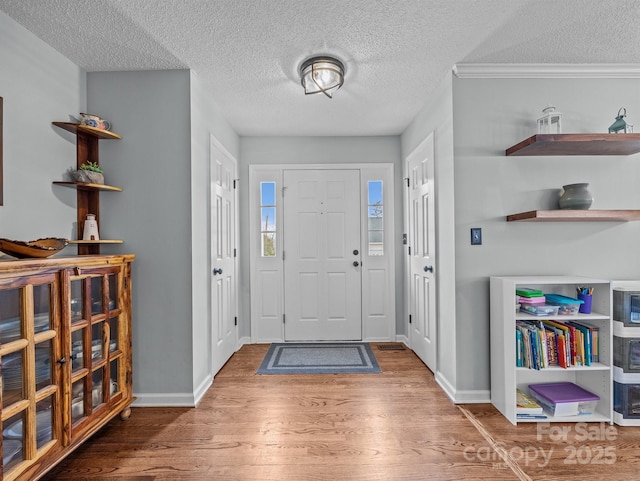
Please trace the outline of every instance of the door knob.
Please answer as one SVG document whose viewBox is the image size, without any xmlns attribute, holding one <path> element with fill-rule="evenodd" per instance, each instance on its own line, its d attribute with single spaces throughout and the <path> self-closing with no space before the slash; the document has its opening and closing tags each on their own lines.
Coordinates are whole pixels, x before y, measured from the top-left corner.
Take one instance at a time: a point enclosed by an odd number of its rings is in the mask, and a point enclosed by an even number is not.
<svg viewBox="0 0 640 481">
<path fill-rule="evenodd" d="M 359 262 L 358 261 L 354 261 L 353 264 L 354 267 L 358 267 L 359 266 Z"/>
<path fill-rule="evenodd" d="M 213 271 L 213 275 L 215 275 L 222 274 L 223 272 L 222 268 L 214 268 Z"/>
<path fill-rule="evenodd" d="M 424 266 L 424 270 L 425 272 L 429 272 L 433 273 L 433 266 Z"/>
</svg>

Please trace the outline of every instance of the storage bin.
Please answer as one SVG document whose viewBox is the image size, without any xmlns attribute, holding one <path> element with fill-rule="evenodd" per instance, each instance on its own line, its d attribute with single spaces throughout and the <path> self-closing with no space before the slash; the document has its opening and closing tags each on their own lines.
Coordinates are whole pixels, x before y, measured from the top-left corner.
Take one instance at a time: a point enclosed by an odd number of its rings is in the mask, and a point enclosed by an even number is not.
<svg viewBox="0 0 640 481">
<path fill-rule="evenodd" d="M 531 298 L 519 297 L 518 303 L 519 302 L 522 304 L 533 304 L 537 305 L 546 303 L 546 298 L 543 296 L 539 297 L 533 297 Z"/>
<path fill-rule="evenodd" d="M 623 418 L 628 419 L 640 419 L 640 384 L 630 384 L 614 381 L 614 411 L 622 415 Z"/>
<path fill-rule="evenodd" d="M 635 419 L 640 420 L 640 373 L 624 373 L 620 367 L 613 366 L 613 379 L 614 383 L 613 387 L 614 399 L 614 411 L 620 415 L 624 419 Z"/>
<path fill-rule="evenodd" d="M 547 305 L 554 306 L 558 306 L 558 315 L 574 315 L 578 314 L 580 305 L 585 301 L 557 294 L 545 294 L 546 301 Z"/>
<path fill-rule="evenodd" d="M 640 327 L 640 292 L 635 290 L 621 289 L 613 289 L 613 316 L 614 320 L 624 323 L 625 326 L 630 327 Z"/>
<path fill-rule="evenodd" d="M 627 373 L 640 373 L 640 338 L 623 337 L 613 336 L 613 349 L 614 365 L 617 366 Z"/>
<path fill-rule="evenodd" d="M 574 416 L 594 413 L 599 400 L 599 396 L 571 382 L 559 382 L 555 383 L 529 384 L 530 395 L 543 407 L 545 411 L 553 416 Z"/>
<path fill-rule="evenodd" d="M 537 316 L 553 316 L 557 315 L 558 311 L 558 306 L 553 306 L 537 304 L 521 304 L 520 311 Z"/>
</svg>

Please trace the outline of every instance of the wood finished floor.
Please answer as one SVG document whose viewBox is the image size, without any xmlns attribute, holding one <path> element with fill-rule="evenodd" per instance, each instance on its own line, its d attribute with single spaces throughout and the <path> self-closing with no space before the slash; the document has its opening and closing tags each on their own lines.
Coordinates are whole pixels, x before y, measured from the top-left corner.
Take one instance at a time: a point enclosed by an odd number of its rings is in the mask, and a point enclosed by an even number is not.
<svg viewBox="0 0 640 481">
<path fill-rule="evenodd" d="M 219 374 L 197 408 L 135 408 L 129 421 L 114 420 L 42 479 L 49 481 L 125 481 L 214 480 L 263 481 L 529 480 L 634 480 L 640 478 L 640 429 L 589 423 L 579 430 L 575 424 L 546 424 L 553 430 L 538 433 L 535 423 L 513 426 L 490 405 L 454 405 L 435 382 L 432 374 L 411 351 L 380 351 L 374 342 L 373 349 L 383 372 L 379 374 L 309 375 L 255 375 L 257 369 L 269 346 L 249 344 L 236 353 Z"/>
</svg>

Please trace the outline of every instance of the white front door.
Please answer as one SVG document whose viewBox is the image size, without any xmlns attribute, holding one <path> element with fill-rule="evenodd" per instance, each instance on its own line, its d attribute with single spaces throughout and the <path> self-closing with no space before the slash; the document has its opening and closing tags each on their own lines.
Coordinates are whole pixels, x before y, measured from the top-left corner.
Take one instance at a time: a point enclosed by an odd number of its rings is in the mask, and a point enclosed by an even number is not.
<svg viewBox="0 0 640 481">
<path fill-rule="evenodd" d="M 434 197 L 434 151 L 433 134 L 430 134 L 407 158 L 407 171 L 409 182 L 408 208 L 410 263 L 410 273 L 409 299 L 410 317 L 409 334 L 410 347 L 434 373 L 436 368 L 436 264 Z"/>
<path fill-rule="evenodd" d="M 286 170 L 284 174 L 284 269 L 285 341 L 315 341 L 362 340 L 361 300 L 360 189 L 359 170 Z"/>
<path fill-rule="evenodd" d="M 237 340 L 237 329 L 235 325 L 236 307 L 235 255 L 236 222 L 236 200 L 235 181 L 236 161 L 221 149 L 212 141 L 210 146 L 211 192 L 211 258 L 212 290 L 211 294 L 212 304 L 212 368 L 214 376 L 236 350 Z"/>
</svg>

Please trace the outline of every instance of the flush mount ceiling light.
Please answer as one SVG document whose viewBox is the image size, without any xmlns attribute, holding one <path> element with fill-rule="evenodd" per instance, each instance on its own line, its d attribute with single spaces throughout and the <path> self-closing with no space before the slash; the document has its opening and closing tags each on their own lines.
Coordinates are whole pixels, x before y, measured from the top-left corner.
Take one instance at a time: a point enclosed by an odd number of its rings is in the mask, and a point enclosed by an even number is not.
<svg viewBox="0 0 640 481">
<path fill-rule="evenodd" d="M 332 57 L 324 56 L 320 56 L 311 58 L 303 62 L 300 68 L 301 83 L 305 90 L 305 94 L 311 94 L 322 93 L 331 99 L 334 92 L 338 90 L 342 85 L 344 81 L 344 65 L 338 60 Z"/>
</svg>

